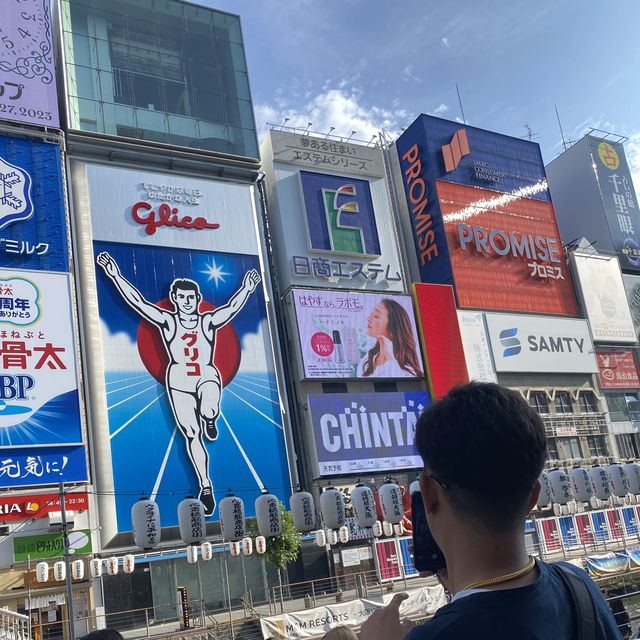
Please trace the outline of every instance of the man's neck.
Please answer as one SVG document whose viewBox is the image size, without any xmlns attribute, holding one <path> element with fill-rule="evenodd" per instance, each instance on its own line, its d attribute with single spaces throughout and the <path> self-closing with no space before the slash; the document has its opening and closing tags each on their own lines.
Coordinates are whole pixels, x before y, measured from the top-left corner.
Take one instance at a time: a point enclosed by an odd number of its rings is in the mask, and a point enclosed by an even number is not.
<svg viewBox="0 0 640 640">
<path fill-rule="evenodd" d="M 508 534 L 497 535 L 484 532 L 480 533 L 469 533 L 470 525 L 466 524 L 464 529 L 460 529 L 451 536 L 443 550 L 447 559 L 447 569 L 449 588 L 454 594 L 477 582 L 509 574 L 524 568 L 529 560 L 525 547 L 523 534 L 519 531 Z M 509 589 L 533 583 L 538 575 L 534 571 L 520 578 L 491 586 L 490 589 Z"/>
</svg>

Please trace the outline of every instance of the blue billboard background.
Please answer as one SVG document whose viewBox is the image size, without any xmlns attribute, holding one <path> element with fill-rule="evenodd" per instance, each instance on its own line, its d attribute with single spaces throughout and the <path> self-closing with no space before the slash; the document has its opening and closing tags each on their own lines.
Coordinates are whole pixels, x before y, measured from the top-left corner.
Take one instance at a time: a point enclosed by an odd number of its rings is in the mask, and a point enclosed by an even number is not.
<svg viewBox="0 0 640 640">
<path fill-rule="evenodd" d="M 0 486 L 7 488 L 54 484 L 62 482 L 79 482 L 88 480 L 84 446 L 62 446 L 60 447 L 31 447 L 27 450 L 16 448 L 4 451 L 0 459 Z"/>
<path fill-rule="evenodd" d="M 58 144 L 34 140 L 28 140 L 0 135 L 0 266 L 15 268 L 69 272 L 69 260 L 67 225 L 62 177 L 61 152 Z"/>
<path fill-rule="evenodd" d="M 110 359 L 105 355 L 105 377 L 118 531 L 131 531 L 131 505 L 142 495 L 153 496 L 160 506 L 162 527 L 177 525 L 177 504 L 188 495 L 198 496 L 198 482 L 186 452 L 185 440 L 177 428 L 167 397 L 166 388 L 143 367 L 138 352 L 140 319 L 123 300 L 99 266 L 96 271 L 99 307 L 103 328 L 102 342 L 106 351 L 114 339 L 120 346 L 117 369 L 108 366 Z M 217 441 L 206 443 L 212 483 L 217 502 L 230 490 L 244 499 L 247 516 L 254 516 L 254 501 L 263 486 L 286 502 L 291 490 L 275 375 L 272 369 L 251 371 L 241 363 L 241 369 L 222 391 Z M 174 278 L 190 278 L 198 283 L 204 300 L 218 306 L 225 303 L 240 286 L 245 273 L 252 268 L 260 270 L 257 256 L 216 253 L 95 241 L 94 255 L 107 251 L 120 267 L 123 276 L 133 284 L 148 301 L 153 302 L 168 298 L 169 288 Z M 266 317 L 263 290 L 260 284 L 231 323 L 243 347 L 242 358 L 252 357 L 244 349 L 245 341 L 255 334 Z M 219 520 L 217 506 L 212 519 Z M 224 348 L 218 340 L 217 349 Z"/>
</svg>

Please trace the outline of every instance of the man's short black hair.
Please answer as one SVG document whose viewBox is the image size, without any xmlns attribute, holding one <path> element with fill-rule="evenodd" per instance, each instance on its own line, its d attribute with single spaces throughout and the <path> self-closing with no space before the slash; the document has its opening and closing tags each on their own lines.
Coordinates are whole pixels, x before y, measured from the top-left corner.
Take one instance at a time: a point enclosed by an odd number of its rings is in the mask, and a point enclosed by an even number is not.
<svg viewBox="0 0 640 640">
<path fill-rule="evenodd" d="M 198 284 L 194 281 L 190 279 L 175 279 L 172 283 L 170 292 L 172 296 L 176 295 L 177 290 L 191 290 L 195 291 L 198 296 L 200 296 L 200 290 Z"/>
<path fill-rule="evenodd" d="M 416 446 L 424 462 L 425 469 L 448 485 L 447 492 L 457 512 L 491 529 L 520 526 L 526 514 L 528 497 L 543 468 L 546 452 L 545 428 L 540 417 L 519 394 L 496 384 L 474 382 L 452 389 L 445 397 L 423 412 L 416 426 Z"/>
</svg>

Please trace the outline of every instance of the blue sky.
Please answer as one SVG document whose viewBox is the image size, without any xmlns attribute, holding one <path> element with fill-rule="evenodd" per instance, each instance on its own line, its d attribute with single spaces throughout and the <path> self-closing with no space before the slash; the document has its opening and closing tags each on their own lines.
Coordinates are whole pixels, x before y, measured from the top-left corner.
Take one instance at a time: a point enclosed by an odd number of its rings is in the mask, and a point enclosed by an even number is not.
<svg viewBox="0 0 640 640">
<path fill-rule="evenodd" d="M 263 130 L 265 121 L 280 123 L 289 116 L 289 124 L 303 126 L 312 121 L 314 131 L 346 134 L 356 129 L 356 137 L 367 141 L 383 126 L 393 135 L 423 111 L 452 119 L 461 116 L 454 82 L 460 86 L 467 123 L 519 137 L 528 136 L 527 124 L 542 149 L 545 162 L 551 161 L 563 148 L 554 108 L 557 104 L 566 137 L 576 141 L 591 126 L 630 137 L 626 148 L 640 192 L 640 49 L 636 27 L 640 22 L 640 1 L 552 0 L 258 0 L 200 0 L 205 4 L 241 15 L 257 125 Z"/>
</svg>

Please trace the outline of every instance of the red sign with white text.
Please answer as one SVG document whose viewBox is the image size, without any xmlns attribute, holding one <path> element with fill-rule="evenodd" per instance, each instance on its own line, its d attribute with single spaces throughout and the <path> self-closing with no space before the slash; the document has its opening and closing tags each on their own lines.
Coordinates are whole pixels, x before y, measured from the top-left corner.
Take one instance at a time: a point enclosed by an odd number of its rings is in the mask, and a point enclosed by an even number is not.
<svg viewBox="0 0 640 640">
<path fill-rule="evenodd" d="M 445 231 L 459 307 L 463 309 L 478 309 L 576 316 L 578 312 L 576 300 L 552 204 L 546 201 L 438 180 L 436 185 Z"/>
<path fill-rule="evenodd" d="M 640 388 L 640 374 L 633 352 L 629 351 L 623 351 L 621 352 L 600 352 L 596 354 L 599 372 L 599 380 L 601 388 L 610 389 Z"/>
<path fill-rule="evenodd" d="M 0 522 L 22 521 L 27 519 L 44 518 L 51 512 L 60 511 L 60 501 L 57 493 L 46 494 L 5 496 L 0 497 Z M 65 503 L 67 511 L 76 511 L 87 510 L 89 505 L 87 492 L 76 492 L 65 495 Z"/>
</svg>

